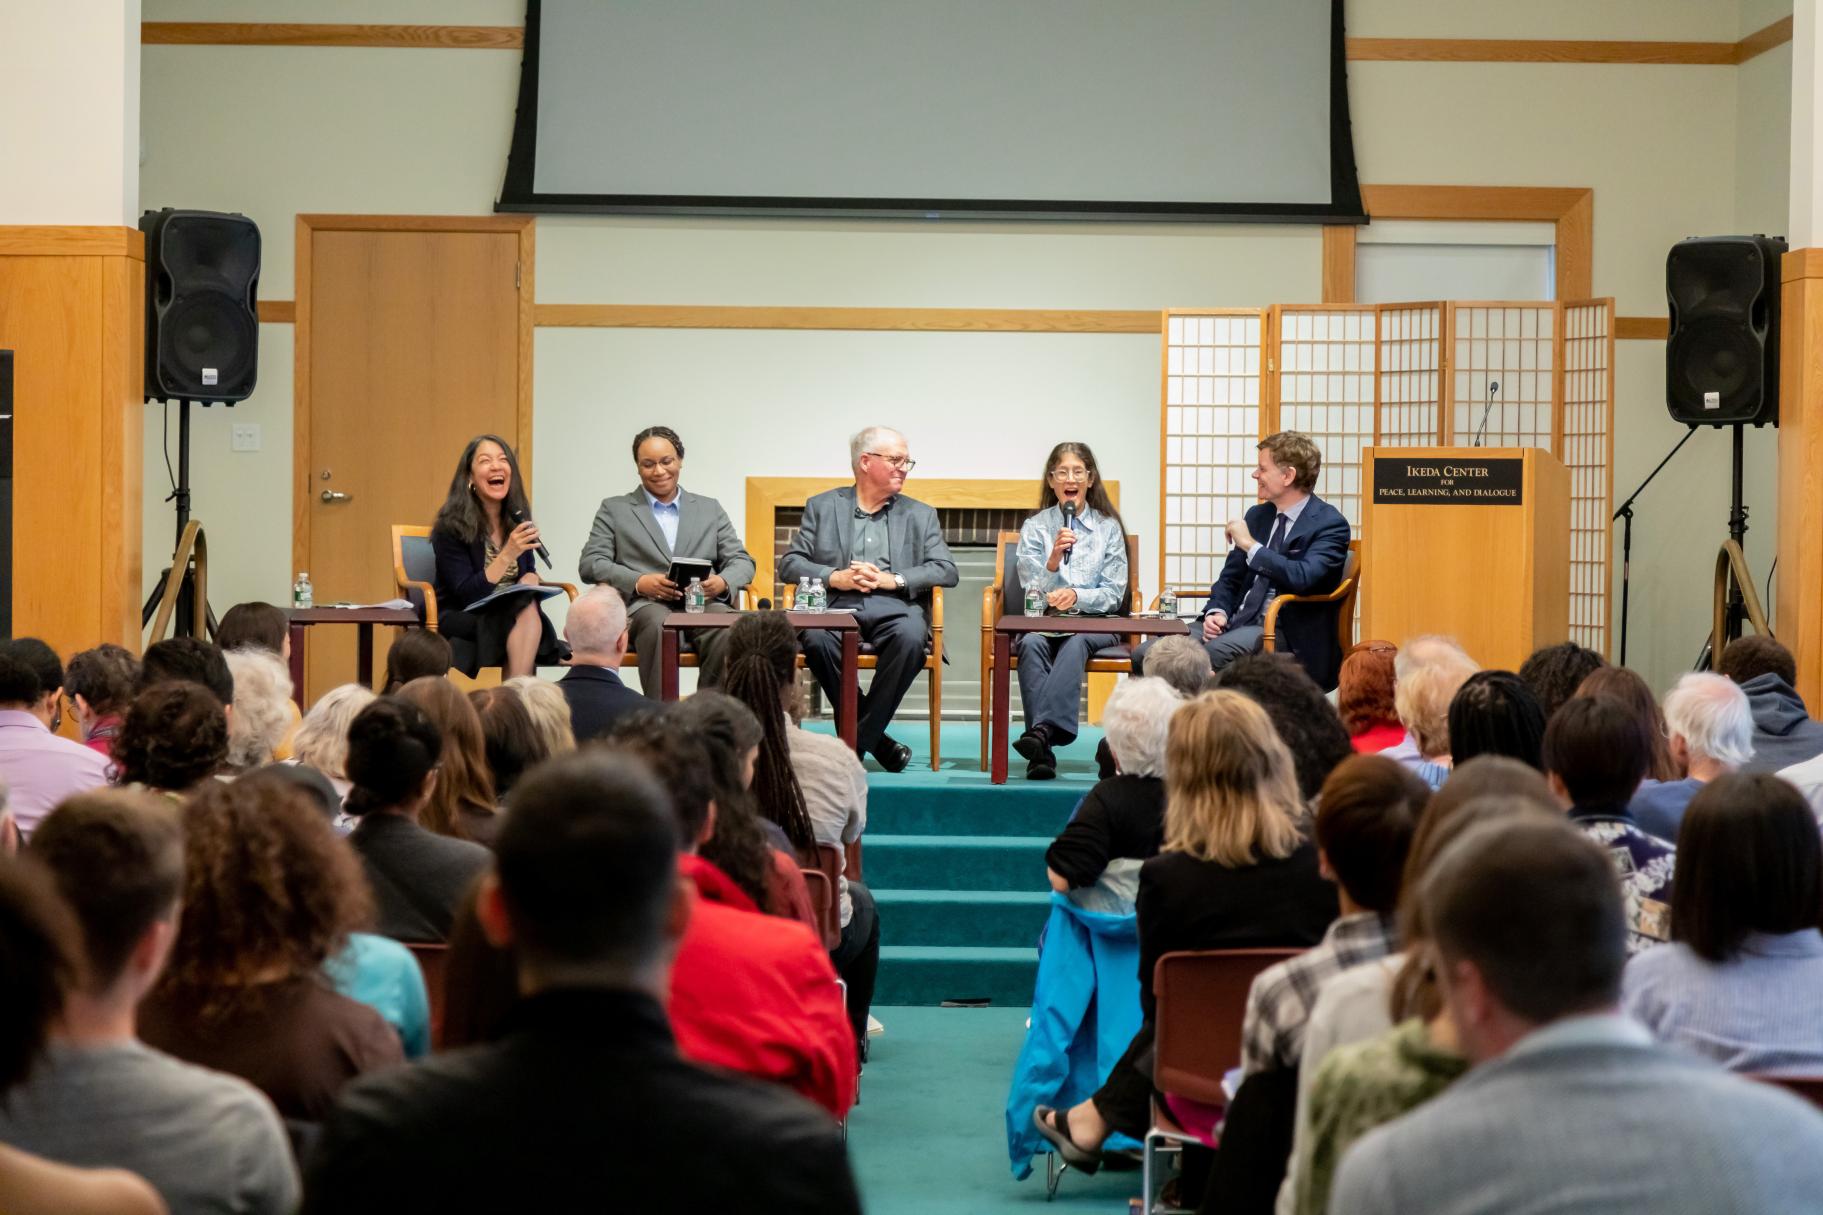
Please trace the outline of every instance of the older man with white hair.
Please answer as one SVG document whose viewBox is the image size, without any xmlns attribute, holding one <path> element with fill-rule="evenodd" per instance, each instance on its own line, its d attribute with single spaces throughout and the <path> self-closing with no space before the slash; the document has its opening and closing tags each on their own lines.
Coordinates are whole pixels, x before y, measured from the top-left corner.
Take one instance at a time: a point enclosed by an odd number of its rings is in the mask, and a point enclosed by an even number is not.
<svg viewBox="0 0 1823 1215">
<path fill-rule="evenodd" d="M 1675 843 L 1685 809 L 1698 790 L 1716 777 L 1737 771 L 1752 759 L 1754 725 L 1750 702 L 1740 686 L 1721 674 L 1702 672 L 1683 675 L 1662 702 L 1672 760 L 1687 773 L 1682 780 L 1643 783 L 1629 807 L 1638 826 L 1647 833 Z"/>
<path fill-rule="evenodd" d="M 885 733 L 903 697 L 922 668 L 929 639 L 931 588 L 957 586 L 959 576 L 932 507 L 902 494 L 903 484 L 915 465 L 904 436 L 891 428 L 871 425 L 849 440 L 855 483 L 816 495 L 807 501 L 799 531 L 778 566 L 779 577 L 788 585 L 806 577 L 820 579 L 828 590 L 831 608 L 854 611 L 863 642 L 872 647 L 877 658 L 872 685 L 859 699 L 857 750 L 875 757 L 888 772 L 901 772 L 910 760 L 910 749 Z M 801 636 L 806 664 L 832 702 L 840 700 L 840 635 L 832 630 L 808 630 Z"/>
<path fill-rule="evenodd" d="M 569 608 L 563 633 L 572 650 L 571 669 L 557 684 L 570 705 L 573 731 L 578 743 L 606 735 L 620 717 L 651 707 L 651 701 L 624 685 L 618 673 L 628 647 L 628 622 L 626 605 L 616 589 L 602 583 L 585 592 Z"/>
</svg>

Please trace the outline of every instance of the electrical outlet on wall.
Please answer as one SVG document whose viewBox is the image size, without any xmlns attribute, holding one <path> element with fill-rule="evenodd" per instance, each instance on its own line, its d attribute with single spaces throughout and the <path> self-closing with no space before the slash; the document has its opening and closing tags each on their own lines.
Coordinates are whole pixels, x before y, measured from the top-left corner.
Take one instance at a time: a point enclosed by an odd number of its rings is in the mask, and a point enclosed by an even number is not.
<svg viewBox="0 0 1823 1215">
<path fill-rule="evenodd" d="M 231 428 L 231 449 L 235 452 L 257 452 L 261 450 L 261 431 L 259 423 L 234 423 Z"/>
</svg>

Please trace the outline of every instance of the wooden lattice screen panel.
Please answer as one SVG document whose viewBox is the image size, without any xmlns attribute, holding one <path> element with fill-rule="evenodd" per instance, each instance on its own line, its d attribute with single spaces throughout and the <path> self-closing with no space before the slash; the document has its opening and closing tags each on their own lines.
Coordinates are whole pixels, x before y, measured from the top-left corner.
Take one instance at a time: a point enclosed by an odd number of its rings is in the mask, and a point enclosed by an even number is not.
<svg viewBox="0 0 1823 1215">
<path fill-rule="evenodd" d="M 1378 335 L 1379 423 L 1377 443 L 1387 446 L 1428 446 L 1441 444 L 1445 355 L 1447 347 L 1444 334 L 1447 313 L 1442 303 L 1386 304 L 1378 307 Z"/>
<path fill-rule="evenodd" d="M 1571 640 L 1607 655 L 1609 651 L 1612 534 L 1613 388 L 1614 300 L 1565 302 L 1561 307 L 1562 442 L 1559 454 L 1571 476 L 1571 532 L 1570 619 Z"/>
<path fill-rule="evenodd" d="M 1555 451 L 1555 346 L 1557 311 L 1556 304 L 1458 303 L 1449 305 L 1451 345 L 1449 373 L 1453 391 L 1445 444 L 1471 446 L 1480 434 L 1482 445 L 1494 447 L 1536 447 Z"/>
<path fill-rule="evenodd" d="M 1266 313 L 1258 308 L 1165 312 L 1164 345 L 1160 574 L 1163 587 L 1210 586 L 1229 547 L 1224 534 L 1225 523 L 1255 503 L 1253 472 L 1261 429 L 1265 361 Z"/>
<path fill-rule="evenodd" d="M 1283 306 L 1275 310 L 1276 354 L 1269 365 L 1275 369 L 1276 429 L 1301 431 L 1314 439 L 1322 455 L 1319 491 L 1324 499 L 1341 510 L 1358 538 L 1362 513 L 1361 459 L 1363 449 L 1375 442 L 1376 314 L 1374 306 Z"/>
</svg>

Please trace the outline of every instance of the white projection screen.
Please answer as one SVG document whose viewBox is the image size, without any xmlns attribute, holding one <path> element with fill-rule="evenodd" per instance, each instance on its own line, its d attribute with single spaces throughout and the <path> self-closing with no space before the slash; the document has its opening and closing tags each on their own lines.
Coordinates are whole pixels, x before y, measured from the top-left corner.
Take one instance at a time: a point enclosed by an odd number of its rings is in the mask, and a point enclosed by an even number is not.
<svg viewBox="0 0 1823 1215">
<path fill-rule="evenodd" d="M 525 52 L 514 134 L 499 211 L 632 212 L 1363 222 L 1348 113 L 1341 0 L 664 0 L 528 0 Z"/>
</svg>

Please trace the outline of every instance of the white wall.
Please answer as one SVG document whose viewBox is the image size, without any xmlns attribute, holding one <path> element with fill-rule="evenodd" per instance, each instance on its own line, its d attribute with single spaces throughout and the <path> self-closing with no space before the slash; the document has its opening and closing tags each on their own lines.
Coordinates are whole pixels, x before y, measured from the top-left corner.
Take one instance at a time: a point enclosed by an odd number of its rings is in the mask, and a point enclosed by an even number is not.
<svg viewBox="0 0 1823 1215">
<path fill-rule="evenodd" d="M 876 420 L 907 430 L 922 475 L 1032 477 L 1045 449 L 1065 436 L 1088 441 L 1123 488 L 1124 513 L 1147 545 L 1141 573 L 1149 591 L 1156 576 L 1159 345 L 1152 337 L 1013 334 L 804 333 L 541 329 L 535 347 L 536 508 L 561 566 L 573 564 L 597 500 L 633 484 L 624 444 L 635 429 L 663 419 L 686 436 L 691 487 L 718 496 L 740 521 L 746 476 L 842 472 L 847 433 Z M 1778 72 L 1786 49 L 1742 67 L 1352 63 L 1353 126 L 1363 182 L 1590 186 L 1595 189 L 1594 287 L 1625 314 L 1663 315 L 1663 255 L 1683 235 L 1734 232 L 1784 194 L 1764 154 L 1784 139 Z M 1317 228 L 1148 225 L 944 224 L 551 217 L 538 220 L 539 302 L 1134 308 L 1316 301 L 1321 278 Z M 511 52 L 147 47 L 144 54 L 145 206 L 185 204 L 249 212 L 267 240 L 262 295 L 291 296 L 293 221 L 299 211 L 473 213 L 489 211 L 504 169 L 519 65 Z M 231 416 L 263 423 L 264 452 L 230 454 L 225 410 L 199 418 L 196 436 L 197 513 L 210 523 L 218 607 L 243 598 L 282 599 L 289 581 L 290 327 L 265 325 L 259 393 Z M 1692 659 L 1705 631 L 1708 568 L 1726 525 L 1727 441 L 1706 434 L 1679 455 L 1675 480 L 1642 500 L 1634 563 L 1633 663 L 1661 687 Z M 1733 40 L 1744 9 L 1702 0 L 1556 0 L 1532 5 L 1382 0 L 1350 6 L 1353 35 Z M 324 5 L 292 0 L 146 0 L 150 19 L 519 22 L 523 10 L 506 0 Z M 1680 434 L 1663 411 L 1662 342 L 1619 343 L 1616 498 L 1636 482 Z M 1773 536 L 1771 435 L 1751 444 L 1754 560 L 1764 571 Z M 156 415 L 148 415 L 147 575 L 170 540 Z"/>
</svg>

